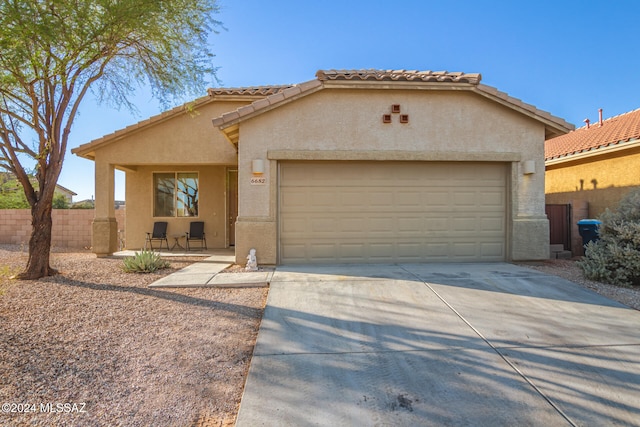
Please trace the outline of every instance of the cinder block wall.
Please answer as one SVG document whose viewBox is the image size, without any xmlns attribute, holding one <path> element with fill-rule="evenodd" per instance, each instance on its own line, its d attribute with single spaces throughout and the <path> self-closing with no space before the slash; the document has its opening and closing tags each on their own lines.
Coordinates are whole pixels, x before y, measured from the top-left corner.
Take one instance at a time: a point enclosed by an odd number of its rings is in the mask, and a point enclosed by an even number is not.
<svg viewBox="0 0 640 427">
<path fill-rule="evenodd" d="M 91 247 L 92 222 L 95 214 L 93 209 L 54 209 L 52 215 L 53 224 L 52 229 L 52 246 L 81 249 Z M 0 211 L 0 243 L 9 244 L 28 245 L 31 231 L 31 214 L 29 209 L 9 209 Z M 115 215 L 118 225 L 118 230 L 122 230 L 122 236 L 124 236 L 125 216 L 125 209 L 117 209 Z"/>
</svg>

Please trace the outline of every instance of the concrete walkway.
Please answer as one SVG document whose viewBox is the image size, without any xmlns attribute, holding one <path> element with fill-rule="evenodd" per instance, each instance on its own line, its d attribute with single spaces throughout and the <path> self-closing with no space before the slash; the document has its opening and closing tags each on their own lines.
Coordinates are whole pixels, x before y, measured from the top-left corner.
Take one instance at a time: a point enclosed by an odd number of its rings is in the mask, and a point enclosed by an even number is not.
<svg viewBox="0 0 640 427">
<path fill-rule="evenodd" d="M 551 426 L 640 425 L 640 313 L 557 277 L 513 265 L 501 264 L 436 264 L 303 267 L 278 267 L 270 282 L 270 291 L 237 420 L 237 426 L 387 426 L 471 425 L 486 426 Z"/>
<path fill-rule="evenodd" d="M 225 273 L 225 269 L 234 263 L 235 256 L 233 251 L 225 250 L 220 250 L 217 252 L 199 253 L 189 252 L 185 253 L 167 252 L 162 252 L 160 256 L 167 257 L 202 256 L 202 260 L 192 264 L 180 270 L 162 278 L 149 285 L 149 287 L 166 287 L 170 288 L 183 287 L 258 287 L 267 286 L 273 274 L 272 269 L 255 272 Z M 129 256 L 124 254 L 119 256 Z"/>
</svg>

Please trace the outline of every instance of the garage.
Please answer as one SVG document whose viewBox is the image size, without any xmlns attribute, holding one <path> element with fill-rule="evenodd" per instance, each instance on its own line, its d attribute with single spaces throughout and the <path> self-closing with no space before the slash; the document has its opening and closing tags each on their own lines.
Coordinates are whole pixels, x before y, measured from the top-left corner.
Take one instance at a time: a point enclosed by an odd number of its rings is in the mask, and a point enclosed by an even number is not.
<svg viewBox="0 0 640 427">
<path fill-rule="evenodd" d="M 279 166 L 279 257 L 282 264 L 309 263 L 439 262 L 483 262 L 504 261 L 506 257 L 506 209 L 508 163 L 492 162 L 414 162 L 282 161 Z"/>
</svg>

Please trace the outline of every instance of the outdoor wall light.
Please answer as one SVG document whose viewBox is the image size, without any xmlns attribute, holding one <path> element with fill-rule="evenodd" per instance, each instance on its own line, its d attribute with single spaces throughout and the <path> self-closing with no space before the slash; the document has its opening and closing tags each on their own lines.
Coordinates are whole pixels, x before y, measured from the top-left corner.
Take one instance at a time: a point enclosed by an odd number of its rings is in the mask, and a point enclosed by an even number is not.
<svg viewBox="0 0 640 427">
<path fill-rule="evenodd" d="M 264 172 L 264 160 L 260 159 L 256 159 L 252 160 L 252 173 L 255 174 L 263 174 Z"/>
<path fill-rule="evenodd" d="M 526 175 L 534 174 L 535 172 L 535 161 L 533 160 L 528 160 L 523 162 L 523 174 Z"/>
</svg>

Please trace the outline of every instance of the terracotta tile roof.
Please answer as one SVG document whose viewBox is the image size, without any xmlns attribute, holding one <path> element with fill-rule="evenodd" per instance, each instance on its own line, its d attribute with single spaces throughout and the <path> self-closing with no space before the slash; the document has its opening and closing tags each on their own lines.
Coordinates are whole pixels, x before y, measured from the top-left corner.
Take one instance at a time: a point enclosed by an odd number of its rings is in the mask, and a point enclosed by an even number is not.
<svg viewBox="0 0 640 427">
<path fill-rule="evenodd" d="M 316 74 L 316 79 L 292 86 L 267 97 L 213 119 L 213 125 L 224 129 L 234 127 L 227 136 L 233 131 L 234 138 L 238 134 L 235 128 L 240 121 L 247 118 L 275 108 L 283 103 L 314 92 L 333 82 L 357 85 L 378 82 L 385 82 L 391 85 L 394 81 L 401 85 L 405 82 L 434 84 L 434 89 L 439 89 L 441 84 L 443 89 L 462 89 L 469 90 L 545 123 L 546 137 L 561 135 L 573 130 L 574 126 L 563 120 L 492 87 L 480 84 L 481 77 L 479 73 L 466 74 L 461 72 L 438 71 L 378 70 L 369 69 L 365 70 L 319 70 Z"/>
<path fill-rule="evenodd" d="M 213 119 L 214 126 L 220 126 L 240 119 L 258 112 L 267 111 L 275 106 L 294 99 L 301 95 L 322 87 L 322 83 L 318 80 L 313 80 L 299 84 L 293 85 L 274 94 L 237 109 L 224 114 L 221 116 Z"/>
<path fill-rule="evenodd" d="M 370 69 L 366 70 L 320 70 L 315 74 L 319 81 L 334 80 L 354 80 L 397 81 L 412 81 L 435 82 L 449 82 L 478 84 L 481 79 L 480 73 L 467 74 L 460 72 L 434 71 L 400 70 L 381 70 Z"/>
<path fill-rule="evenodd" d="M 248 102 L 278 93 L 286 89 L 291 87 L 291 85 L 283 85 L 275 86 L 261 86 L 230 88 L 214 88 L 208 89 L 208 96 L 201 97 L 189 103 L 175 107 L 171 109 L 138 122 L 77 147 L 71 150 L 73 153 L 83 157 L 92 158 L 90 153 L 99 146 L 110 142 L 129 133 L 151 125 L 159 123 L 172 117 L 185 112 L 192 108 L 198 107 L 213 101 L 218 97 L 238 97 L 246 98 Z"/>
<path fill-rule="evenodd" d="M 546 141 L 545 146 L 545 160 L 550 160 L 587 152 L 609 147 L 632 141 L 640 140 L 640 108 L 636 110 L 607 119 L 602 121 L 602 126 L 597 122 L 580 128 L 567 134 Z"/>
<path fill-rule="evenodd" d="M 254 86 L 248 87 L 226 88 L 212 88 L 208 89 L 208 93 L 210 96 L 223 95 L 240 95 L 263 96 L 267 96 L 275 94 L 279 92 L 292 86 L 293 85 L 273 85 L 269 86 Z"/>
</svg>

